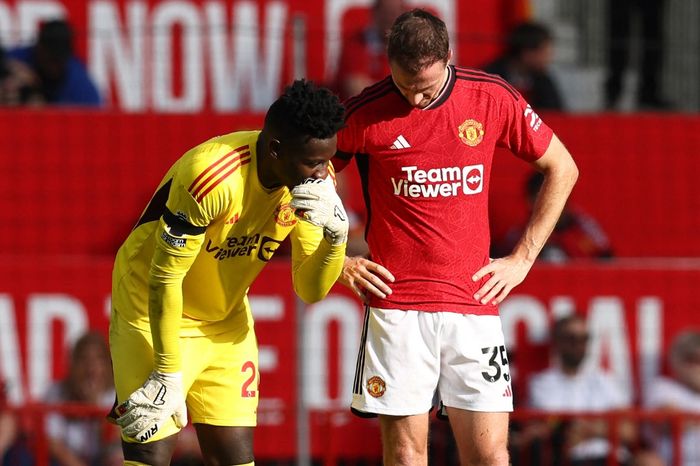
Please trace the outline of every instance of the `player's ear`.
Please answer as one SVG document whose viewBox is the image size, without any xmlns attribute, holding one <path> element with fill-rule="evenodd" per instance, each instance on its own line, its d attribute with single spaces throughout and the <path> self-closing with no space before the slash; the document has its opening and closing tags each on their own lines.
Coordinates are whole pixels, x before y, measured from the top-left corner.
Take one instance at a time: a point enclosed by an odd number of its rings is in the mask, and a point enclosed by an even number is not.
<svg viewBox="0 0 700 466">
<path fill-rule="evenodd" d="M 452 49 L 450 49 L 448 50 L 447 63 L 445 63 L 449 65 L 451 61 L 453 56 L 453 52 Z"/>
<path fill-rule="evenodd" d="M 278 159 L 280 157 L 280 153 L 281 143 L 278 139 L 272 138 L 271 137 L 269 144 L 269 152 L 270 156 L 274 159 Z"/>
</svg>

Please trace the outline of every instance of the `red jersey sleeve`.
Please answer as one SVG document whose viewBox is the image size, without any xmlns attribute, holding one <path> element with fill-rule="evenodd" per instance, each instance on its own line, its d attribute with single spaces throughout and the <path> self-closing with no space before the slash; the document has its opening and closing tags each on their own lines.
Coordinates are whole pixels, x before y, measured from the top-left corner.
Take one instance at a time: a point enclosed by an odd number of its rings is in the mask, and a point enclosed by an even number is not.
<svg viewBox="0 0 700 466">
<path fill-rule="evenodd" d="M 498 145 L 509 149 L 518 157 L 529 162 L 535 161 L 543 155 L 548 148 L 554 132 L 549 128 L 527 102 L 519 94 L 516 99 L 510 94 L 504 94 L 500 100 L 500 107 L 501 120 L 503 125 L 499 139 Z"/>
<path fill-rule="evenodd" d="M 363 137 L 364 131 L 361 124 L 358 124 L 358 115 L 354 113 L 346 117 L 346 126 L 337 134 L 337 152 L 331 161 L 338 172 L 342 171 L 351 161 L 355 154 L 364 152 L 364 139 Z M 350 105 L 346 103 L 346 108 Z"/>
</svg>

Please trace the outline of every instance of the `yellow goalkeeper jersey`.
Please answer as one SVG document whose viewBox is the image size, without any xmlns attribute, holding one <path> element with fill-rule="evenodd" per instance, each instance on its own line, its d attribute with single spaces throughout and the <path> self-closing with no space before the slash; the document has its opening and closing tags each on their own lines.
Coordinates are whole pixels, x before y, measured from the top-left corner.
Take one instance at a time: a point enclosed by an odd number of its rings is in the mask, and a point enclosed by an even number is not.
<svg viewBox="0 0 700 466">
<path fill-rule="evenodd" d="M 293 286 L 298 295 L 307 302 L 319 300 L 328 292 L 341 272 L 346 245 L 334 246 L 323 240 L 323 229 L 297 219 L 290 205 L 291 195 L 286 186 L 271 190 L 262 187 L 257 175 L 256 148 L 259 131 L 233 133 L 211 139 L 187 152 L 167 172 L 135 227 L 117 253 L 113 274 L 113 311 L 132 325 L 152 332 L 157 369 L 168 371 L 180 370 L 178 336 L 212 335 L 240 328 L 243 333 L 253 327 L 247 295 L 249 287 L 286 237 L 291 234 Z"/>
</svg>

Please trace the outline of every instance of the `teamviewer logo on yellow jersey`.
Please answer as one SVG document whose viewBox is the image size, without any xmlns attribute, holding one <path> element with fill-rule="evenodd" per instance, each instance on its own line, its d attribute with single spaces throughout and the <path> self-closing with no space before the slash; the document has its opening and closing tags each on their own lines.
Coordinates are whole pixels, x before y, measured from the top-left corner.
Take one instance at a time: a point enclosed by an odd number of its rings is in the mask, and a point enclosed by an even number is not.
<svg viewBox="0 0 700 466">
<path fill-rule="evenodd" d="M 265 236 L 263 236 L 258 253 L 258 258 L 263 261 L 267 262 L 271 259 L 275 252 L 279 248 L 281 241 Z"/>
</svg>

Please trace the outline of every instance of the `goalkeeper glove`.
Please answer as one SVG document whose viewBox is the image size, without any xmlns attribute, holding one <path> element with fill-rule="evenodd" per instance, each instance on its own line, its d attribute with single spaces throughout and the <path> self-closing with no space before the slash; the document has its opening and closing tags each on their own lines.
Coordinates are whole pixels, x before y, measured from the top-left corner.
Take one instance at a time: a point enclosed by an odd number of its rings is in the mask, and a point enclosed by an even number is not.
<svg viewBox="0 0 700 466">
<path fill-rule="evenodd" d="M 122 429 L 124 435 L 141 443 L 145 442 L 158 432 L 167 420 L 172 417 L 177 427 L 182 429 L 187 423 L 187 414 L 182 384 L 182 376 L 180 372 L 174 373 L 162 373 L 154 370 L 150 375 L 142 387 L 137 390 L 123 403 L 116 408 L 116 422 Z"/>
<path fill-rule="evenodd" d="M 295 209 L 298 216 L 315 225 L 323 228 L 325 239 L 332 245 L 340 245 L 347 241 L 349 224 L 347 215 L 330 177 L 322 180 L 309 178 L 291 190 L 292 198 L 290 206 Z"/>
</svg>

